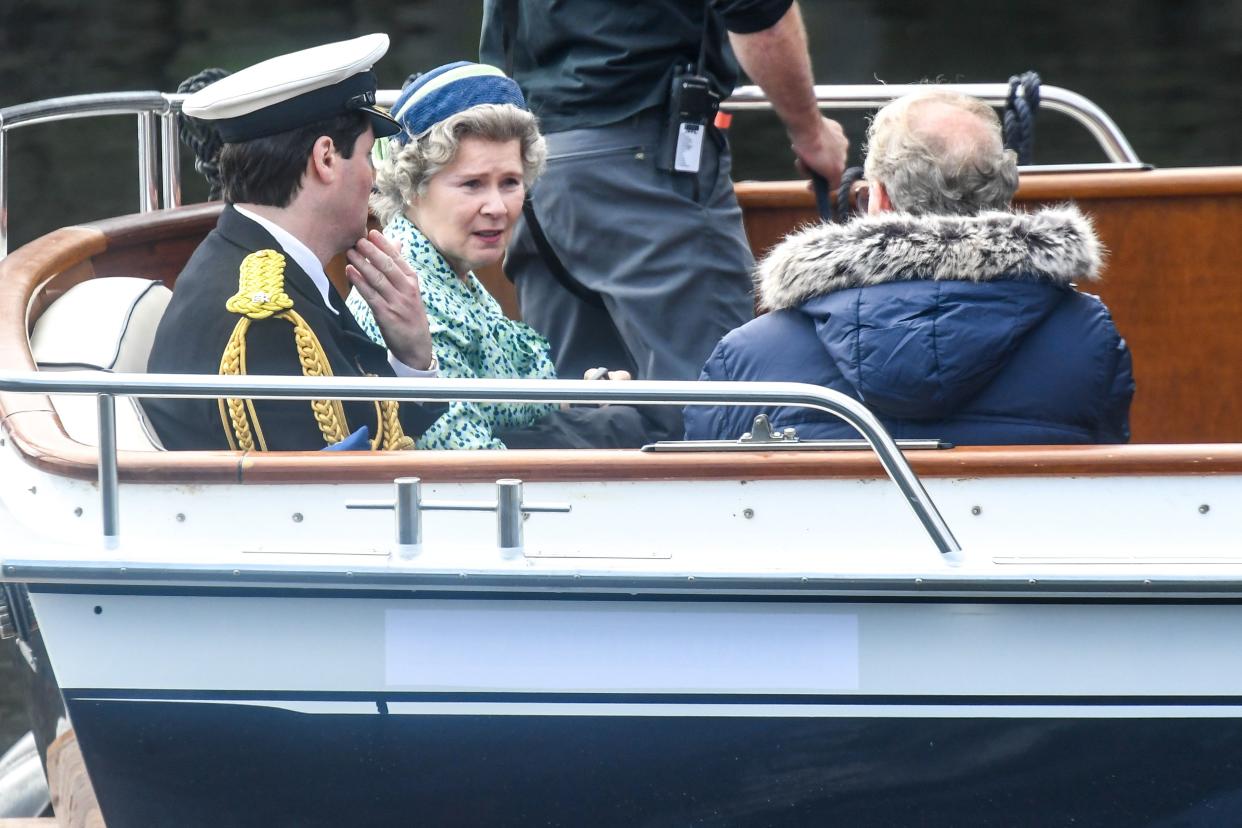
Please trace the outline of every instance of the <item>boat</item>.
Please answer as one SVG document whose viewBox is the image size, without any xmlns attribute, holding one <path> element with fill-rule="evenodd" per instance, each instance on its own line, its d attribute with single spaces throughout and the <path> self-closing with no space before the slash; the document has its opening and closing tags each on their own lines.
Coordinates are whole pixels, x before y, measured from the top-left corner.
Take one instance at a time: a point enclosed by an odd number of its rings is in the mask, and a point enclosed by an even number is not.
<svg viewBox="0 0 1242 828">
<path fill-rule="evenodd" d="M 1153 170 L 1141 163 L 1110 119 L 1080 95 L 1045 85 L 1043 107 L 1071 114 L 1101 139 L 1109 163 L 1023 170 L 1018 206 L 1074 199 L 1092 218 L 1112 254 L 1100 291 L 1132 348 L 1138 385 L 1128 446 L 897 447 L 862 404 L 821 388 L 782 383 L 376 380 L 144 375 L 153 322 L 183 262 L 214 223 L 220 204 L 178 206 L 176 96 L 156 93 L 61 99 L 0 111 L 2 127 L 103 112 L 138 116 L 141 212 L 55 230 L 0 261 L 0 564 L 6 633 L 18 636 L 46 704 L 36 736 L 51 766 L 71 735 L 108 825 L 429 824 L 708 825 L 1233 824 L 1242 812 L 1242 659 L 1235 641 L 1242 617 L 1242 338 L 1233 320 L 1241 314 L 1242 168 Z M 334 453 L 164 452 L 151 439 L 133 399 L 164 394 L 658 403 L 745 402 L 818 406 L 857 427 L 864 444 L 817 446 L 757 427 L 745 442 L 686 450 Z M 759 252 L 816 213 L 802 182 L 738 184 L 749 236 Z M 824 106 L 873 107 L 908 90 L 895 87 L 817 87 Z M 1000 104 L 1004 85 L 953 87 Z M 760 107 L 757 90 L 741 89 L 732 107 Z M 502 276 L 488 285 L 508 302 Z"/>
</svg>

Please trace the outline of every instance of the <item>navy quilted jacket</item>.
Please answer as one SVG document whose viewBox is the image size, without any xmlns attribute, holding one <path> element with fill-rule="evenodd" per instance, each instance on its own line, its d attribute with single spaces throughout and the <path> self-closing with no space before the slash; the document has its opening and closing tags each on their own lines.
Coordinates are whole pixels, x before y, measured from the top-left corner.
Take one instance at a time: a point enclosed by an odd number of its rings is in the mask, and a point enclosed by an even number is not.
<svg viewBox="0 0 1242 828">
<path fill-rule="evenodd" d="M 961 243 L 960 226 L 980 219 L 931 220 L 931 245 L 898 233 L 908 250 L 878 254 L 866 244 L 892 245 L 893 222 L 864 221 L 863 238 L 828 227 L 828 246 L 808 252 L 808 243 L 824 243 L 824 228 L 814 228 L 784 242 L 760 268 L 760 290 L 768 304 L 787 304 L 727 334 L 703 368 L 702 379 L 798 381 L 838 390 L 867 404 L 896 438 L 939 438 L 958 444 L 1052 444 L 1119 443 L 1129 440 L 1128 411 L 1134 389 L 1129 352 L 1100 299 L 1078 291 L 1068 282 L 1072 271 L 1087 279 L 1098 269 L 1098 247 L 1083 252 L 1065 240 L 1066 228 L 1028 227 L 1029 216 L 994 214 L 982 218 L 997 222 L 968 244 L 975 280 L 949 278 L 966 258 L 942 250 L 928 259 L 928 248 Z M 854 438 L 858 433 L 832 415 L 807 409 L 691 406 L 685 412 L 687 439 L 734 439 L 749 430 L 755 414 L 766 411 L 777 428 L 795 426 L 801 439 Z M 1040 260 L 1041 230 L 1047 231 L 1064 266 Z M 993 238 L 1006 223 L 998 215 L 1020 222 L 1001 238 L 1027 248 L 1021 256 Z M 827 250 L 865 273 L 845 272 L 824 259 Z M 1073 232 L 1091 234 L 1089 223 L 1069 209 Z M 930 220 L 900 218 L 923 232 Z M 782 250 L 794 240 L 802 247 Z"/>
</svg>

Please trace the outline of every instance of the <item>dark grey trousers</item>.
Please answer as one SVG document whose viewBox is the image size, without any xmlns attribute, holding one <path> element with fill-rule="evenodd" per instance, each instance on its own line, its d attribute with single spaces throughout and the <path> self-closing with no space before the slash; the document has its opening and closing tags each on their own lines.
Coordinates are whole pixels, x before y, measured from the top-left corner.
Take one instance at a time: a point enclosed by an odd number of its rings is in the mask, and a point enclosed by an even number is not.
<svg viewBox="0 0 1242 828">
<path fill-rule="evenodd" d="M 615 125 L 550 134 L 548 170 L 532 189 L 535 211 L 549 241 L 574 279 L 603 296 L 603 311 L 584 302 L 563 288 L 545 265 L 523 221 L 516 228 L 504 269 L 515 280 L 523 319 L 549 338 L 559 376 L 576 379 L 591 367 L 625 368 L 637 379 L 697 379 L 704 362 L 722 335 L 753 317 L 751 274 L 753 263 L 730 177 L 730 155 L 709 136 L 704 141 L 702 166 L 698 176 L 657 171 L 652 162 L 663 119 L 649 112 Z"/>
</svg>

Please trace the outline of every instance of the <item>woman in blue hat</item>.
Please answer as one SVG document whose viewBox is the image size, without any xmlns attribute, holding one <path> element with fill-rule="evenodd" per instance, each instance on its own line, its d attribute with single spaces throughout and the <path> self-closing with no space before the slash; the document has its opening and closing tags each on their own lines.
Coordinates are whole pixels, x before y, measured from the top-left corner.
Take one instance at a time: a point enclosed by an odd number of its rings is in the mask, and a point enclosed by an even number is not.
<svg viewBox="0 0 1242 828">
<path fill-rule="evenodd" d="M 460 61 L 418 76 L 401 94 L 392 113 L 405 132 L 376 146 L 376 188 L 371 208 L 384 226 L 384 234 L 398 245 L 419 275 L 440 376 L 533 379 L 556 378 L 547 340 L 528 325 L 508 318 L 472 271 L 501 262 L 528 188 L 543 170 L 546 154 L 544 141 L 517 85 L 494 67 Z M 645 419 L 637 410 L 624 406 L 560 410 L 554 405 L 522 403 L 488 404 L 456 402 L 416 441 L 419 449 L 459 449 L 525 447 L 621 447 L 641 445 L 649 436 Z M 384 343 L 367 302 L 354 290 L 347 304 L 370 338 Z"/>
</svg>

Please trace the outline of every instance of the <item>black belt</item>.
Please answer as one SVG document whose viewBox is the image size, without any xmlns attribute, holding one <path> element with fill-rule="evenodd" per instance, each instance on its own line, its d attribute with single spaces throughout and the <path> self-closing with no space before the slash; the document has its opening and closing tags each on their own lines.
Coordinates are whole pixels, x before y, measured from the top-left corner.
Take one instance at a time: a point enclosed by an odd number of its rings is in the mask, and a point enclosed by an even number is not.
<svg viewBox="0 0 1242 828">
<path fill-rule="evenodd" d="M 605 305 L 601 294 L 585 286 L 571 275 L 549 242 L 536 215 L 532 201 L 528 196 L 523 205 L 523 212 L 533 240 L 544 262 L 551 274 L 561 286 L 583 302 L 593 307 L 603 310 Z"/>
</svg>

